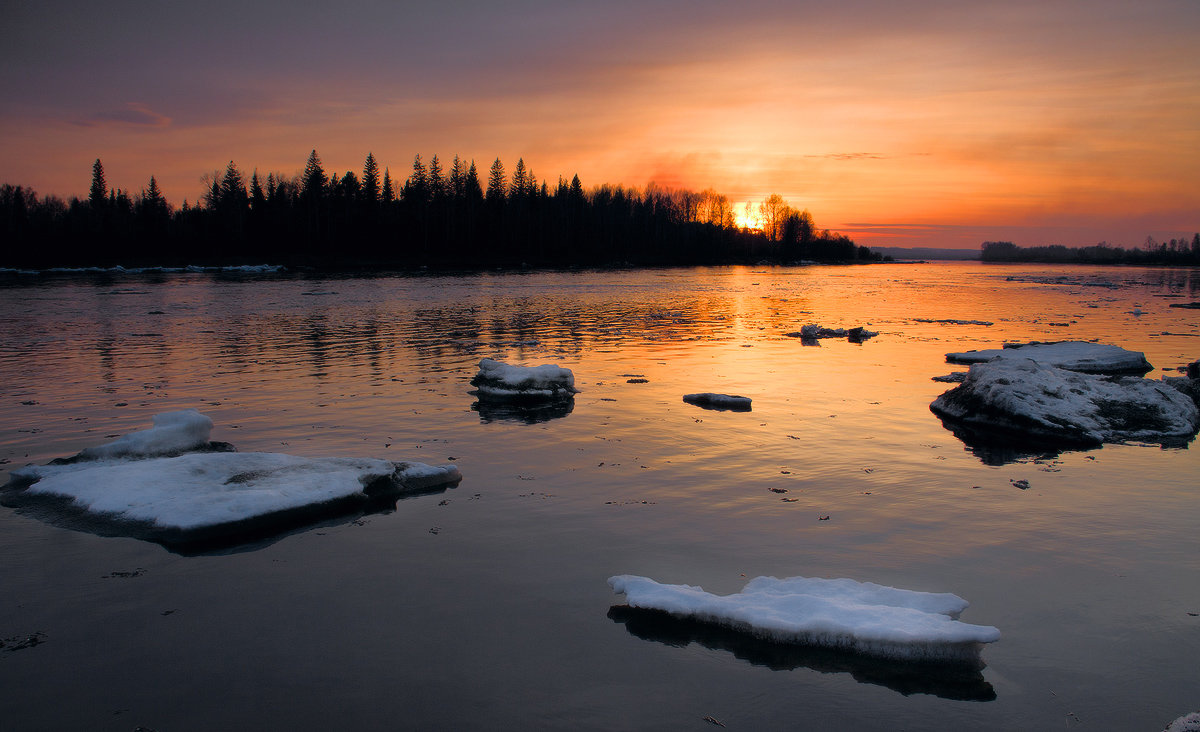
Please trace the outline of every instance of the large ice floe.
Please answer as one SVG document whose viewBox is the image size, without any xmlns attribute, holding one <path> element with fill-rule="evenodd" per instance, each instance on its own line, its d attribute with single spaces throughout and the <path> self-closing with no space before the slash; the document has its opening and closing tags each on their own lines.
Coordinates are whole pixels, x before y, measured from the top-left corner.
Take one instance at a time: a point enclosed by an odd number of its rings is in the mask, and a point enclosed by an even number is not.
<svg viewBox="0 0 1200 732">
<path fill-rule="evenodd" d="M 1118 346 L 1078 341 L 1064 341 L 1048 343 L 1035 342 L 1026 344 L 1014 343 L 1005 343 L 1002 348 L 978 350 L 946 354 L 947 363 L 970 364 L 987 362 L 996 359 L 1029 359 L 1046 365 L 1077 372 L 1101 374 L 1144 374 L 1154 369 L 1142 352 L 1130 351 Z"/>
<path fill-rule="evenodd" d="M 969 603 L 954 594 L 917 592 L 848 579 L 758 577 L 749 581 L 740 593 L 718 596 L 695 586 L 663 584 L 642 576 L 618 575 L 607 580 L 614 591 L 625 595 L 629 607 L 658 610 L 677 618 L 704 621 L 779 643 L 826 647 L 871 656 L 919 661 L 978 662 L 981 645 L 999 640 L 1000 632 L 994 627 L 963 623 L 956 619 Z"/>
<path fill-rule="evenodd" d="M 575 388 L 573 372 L 569 369 L 555 365 L 523 366 L 506 364 L 489 358 L 485 358 L 480 361 L 478 374 L 469 383 L 477 388 L 473 393 L 482 399 L 506 399 L 536 401 L 572 398 L 579 390 Z"/>
<path fill-rule="evenodd" d="M 717 393 L 694 393 L 683 395 L 682 400 L 687 403 L 706 409 L 722 411 L 752 411 L 752 398 L 738 395 L 729 395 Z"/>
<path fill-rule="evenodd" d="M 1066 445 L 1097 446 L 1103 443 L 1132 441 L 1174 444 L 1186 442 L 1200 430 L 1200 410 L 1190 397 L 1168 383 L 1136 377 L 1123 377 L 1081 373 L 1032 360 L 1007 356 L 972 365 L 962 383 L 938 397 L 929 408 L 951 426 L 1025 440 L 1035 439 Z"/>
<path fill-rule="evenodd" d="M 107 534 L 128 535 L 174 545 L 235 543 L 244 538 L 258 538 L 283 529 L 345 513 L 383 507 L 401 494 L 426 492 L 459 482 L 462 476 L 454 465 L 439 466 L 365 458 L 311 458 L 275 453 L 239 453 L 223 443 L 209 442 L 212 420 L 194 409 L 156 415 L 153 427 L 51 463 L 14 469 L 5 491 L 4 504 L 25 507 L 44 501 L 41 508 L 57 508 L 65 523 Z"/>
</svg>

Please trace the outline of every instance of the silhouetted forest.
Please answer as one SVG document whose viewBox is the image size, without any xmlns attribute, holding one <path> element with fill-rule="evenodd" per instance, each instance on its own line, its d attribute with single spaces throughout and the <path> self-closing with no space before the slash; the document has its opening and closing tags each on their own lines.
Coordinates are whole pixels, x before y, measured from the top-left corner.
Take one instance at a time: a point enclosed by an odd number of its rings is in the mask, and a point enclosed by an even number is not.
<svg viewBox="0 0 1200 732">
<path fill-rule="evenodd" d="M 1160 243 L 1148 236 L 1142 248 L 1129 249 L 1111 246 L 1103 242 L 1094 246 L 1073 248 L 1058 245 L 1030 247 L 1021 247 L 1007 241 L 989 241 L 982 244 L 981 260 L 985 262 L 1013 262 L 1166 265 L 1200 266 L 1200 233 L 1195 233 L 1190 240 L 1186 236 Z"/>
<path fill-rule="evenodd" d="M 572 266 L 703 264 L 768 261 L 875 261 L 882 258 L 842 235 L 816 229 L 809 212 L 795 210 L 775 194 L 756 207 L 762 230 L 737 228 L 732 205 L 722 194 L 662 188 L 653 184 L 642 190 L 608 184 L 585 190 L 578 177 L 541 182 L 519 159 L 510 176 L 497 158 L 482 180 L 474 162 L 455 157 L 447 169 L 436 155 L 427 164 L 417 155 L 407 178 L 399 182 L 368 153 L 361 173 L 327 174 L 315 149 L 299 175 L 245 173 L 231 160 L 223 173 L 205 177 L 207 191 L 198 202 L 173 207 L 163 196 L 154 177 L 136 194 L 107 185 L 101 160 L 95 160 L 88 199 L 41 197 L 25 186 L 0 186 L 0 222 L 5 242 L 0 267 L 233 265 L 265 263 L 335 269 L 437 267 Z"/>
</svg>

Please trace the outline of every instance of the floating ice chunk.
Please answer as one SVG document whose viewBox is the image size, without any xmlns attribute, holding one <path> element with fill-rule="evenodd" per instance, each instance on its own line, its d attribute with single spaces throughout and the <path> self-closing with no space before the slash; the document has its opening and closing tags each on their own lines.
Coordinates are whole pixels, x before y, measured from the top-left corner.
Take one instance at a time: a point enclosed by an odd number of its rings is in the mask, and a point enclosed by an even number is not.
<svg viewBox="0 0 1200 732">
<path fill-rule="evenodd" d="M 683 401 L 703 408 L 718 410 L 745 411 L 750 411 L 752 407 L 752 399 L 748 397 L 715 393 L 693 393 L 682 396 Z"/>
<path fill-rule="evenodd" d="M 1007 343 L 1000 349 L 973 350 L 965 352 L 945 354 L 948 363 L 969 364 L 986 362 L 995 358 L 1012 359 L 1028 359 L 1054 367 L 1086 373 L 1119 374 L 1143 374 L 1153 369 L 1142 352 L 1130 351 L 1118 346 L 1077 341 L 1064 341 L 1049 343 Z"/>
<path fill-rule="evenodd" d="M 156 414 L 152 419 L 154 426 L 148 429 L 127 434 L 107 444 L 84 449 L 75 458 L 81 460 L 92 460 L 131 457 L 147 457 L 171 455 L 201 448 L 208 443 L 213 424 L 210 418 L 193 408 L 179 411 Z"/>
<path fill-rule="evenodd" d="M 805 341 L 813 341 L 828 338 L 846 338 L 854 342 L 859 342 L 878 335 L 878 332 L 869 331 L 860 326 L 848 329 L 838 328 L 828 328 L 815 324 L 803 325 L 800 331 L 786 333 L 785 337 L 799 338 Z"/>
<path fill-rule="evenodd" d="M 994 627 L 965 624 L 955 619 L 969 604 L 955 595 L 911 591 L 845 579 L 759 577 L 749 581 L 740 593 L 724 596 L 713 595 L 696 586 L 662 584 L 645 577 L 621 574 L 607 580 L 615 592 L 625 594 L 629 606 L 663 611 L 675 616 L 709 622 L 778 642 L 831 647 L 875 656 L 929 660 L 967 660 L 976 658 L 981 644 L 997 641 L 1001 633 Z"/>
<path fill-rule="evenodd" d="M 947 319 L 938 319 L 914 318 L 914 322 L 936 324 L 969 325 L 991 326 L 995 323 L 989 321 L 975 320 Z"/>
<path fill-rule="evenodd" d="M 552 365 L 543 365 L 531 367 L 511 365 L 487 358 L 480 361 L 478 374 L 469 382 L 476 387 L 475 394 L 482 398 L 514 399 L 563 399 L 570 398 L 579 391 L 574 387 L 574 376 L 570 369 Z"/>
<path fill-rule="evenodd" d="M 1193 712 L 1173 720 L 1164 730 L 1164 732 L 1200 732 L 1200 712 Z"/>
<path fill-rule="evenodd" d="M 95 523 L 117 525 L 117 532 L 169 543 L 232 538 L 339 513 L 404 493 L 420 493 L 459 482 L 462 477 L 457 467 L 367 458 L 310 458 L 274 453 L 186 452 L 190 449 L 212 449 L 207 438 L 213 422 L 193 409 L 156 415 L 154 428 L 128 435 L 109 444 L 83 451 L 77 458 L 12 470 L 4 505 L 24 505 L 34 501 L 58 498 L 66 516 L 86 515 Z"/>
<path fill-rule="evenodd" d="M 1200 428 L 1200 411 L 1190 398 L 1164 382 L 1135 377 L 1108 377 L 1071 371 L 1019 358 L 1001 358 L 971 366 L 963 383 L 938 397 L 929 408 L 945 419 L 983 430 L 1084 445 L 1126 441 L 1172 442 L 1190 439 Z"/>
<path fill-rule="evenodd" d="M 12 471 L 13 481 L 32 482 L 26 491 L 32 495 L 55 496 L 70 499 L 77 508 L 118 521 L 151 524 L 154 529 L 193 530 L 252 520 L 296 509 L 351 499 L 366 499 L 369 493 L 417 491 L 462 480 L 455 465 L 437 467 L 416 463 L 394 463 L 386 460 L 362 458 L 307 458 L 277 453 L 192 453 L 179 456 L 138 460 L 106 460 L 26 467 Z"/>
</svg>

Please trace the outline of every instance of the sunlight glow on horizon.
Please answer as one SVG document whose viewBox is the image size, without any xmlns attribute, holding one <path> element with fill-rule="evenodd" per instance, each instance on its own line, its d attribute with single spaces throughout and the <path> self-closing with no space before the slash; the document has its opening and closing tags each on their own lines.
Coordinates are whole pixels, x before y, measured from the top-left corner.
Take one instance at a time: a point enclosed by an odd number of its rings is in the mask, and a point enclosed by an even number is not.
<svg viewBox="0 0 1200 732">
<path fill-rule="evenodd" d="M 315 147 L 330 173 L 360 172 L 368 151 L 402 184 L 414 157 L 474 160 L 482 178 L 497 156 L 510 174 L 519 157 L 547 184 L 578 174 L 586 190 L 601 184 L 717 190 L 733 202 L 740 224 L 752 224 L 742 209 L 778 192 L 793 208 L 810 210 L 818 227 L 845 232 L 863 244 L 978 246 L 978 231 L 1028 244 L 1138 244 L 1147 234 L 1177 236 L 1200 228 L 1200 61 L 1192 51 L 1200 6 L 1156 0 L 1135 9 L 1103 0 L 1094 5 L 983 4 L 947 9 L 926 1 L 901 10 L 879 4 L 877 17 L 801 2 L 789 10 L 730 19 L 720 8 L 702 3 L 682 18 L 665 3 L 631 25 L 631 8 L 539 7 L 521 23 L 480 5 L 467 15 L 432 13 L 429 31 L 454 31 L 454 52 L 428 62 L 428 38 L 401 49 L 346 40 L 361 30 L 380 43 L 408 14 L 350 6 L 338 28 L 317 11 L 296 11 L 288 26 L 307 37 L 341 39 L 348 61 L 328 53 L 281 64 L 264 8 L 247 21 L 264 34 L 256 73 L 232 76 L 224 58 L 199 63 L 187 50 L 205 43 L 177 21 L 147 41 L 91 10 L 71 22 L 97 28 L 93 43 L 114 50 L 105 78 L 80 84 L 78 51 L 64 45 L 35 8 L 18 9 L 31 33 L 6 54 L 21 66 L 0 92 L 12 103 L 0 115 L 2 181 L 65 197 L 86 195 L 92 161 L 102 159 L 109 184 L 137 194 L 153 175 L 175 207 L 204 194 L 202 179 L 233 160 L 244 173 L 295 175 Z M 139 66 L 129 43 L 156 47 L 163 68 Z M 500 23 L 512 37 L 499 46 L 488 23 Z M 543 35 L 521 35 L 528 22 Z M 197 15 L 198 26 L 217 22 Z"/>
</svg>

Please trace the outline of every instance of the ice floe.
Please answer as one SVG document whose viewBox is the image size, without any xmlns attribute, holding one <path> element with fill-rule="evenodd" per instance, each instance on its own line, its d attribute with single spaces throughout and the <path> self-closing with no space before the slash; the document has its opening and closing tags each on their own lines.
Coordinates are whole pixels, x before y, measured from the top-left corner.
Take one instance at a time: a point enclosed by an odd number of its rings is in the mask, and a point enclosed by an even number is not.
<svg viewBox="0 0 1200 732">
<path fill-rule="evenodd" d="M 861 342 L 878 335 L 878 332 L 870 331 L 860 326 L 847 329 L 841 328 L 828 328 L 815 324 L 809 324 L 802 327 L 800 331 L 786 333 L 785 337 L 799 338 L 804 341 L 814 341 L 827 338 L 846 338 L 853 342 Z"/>
<path fill-rule="evenodd" d="M 682 398 L 684 402 L 707 409 L 737 411 L 750 411 L 752 407 L 752 399 L 748 397 L 715 393 L 694 393 L 692 394 L 685 394 Z"/>
<path fill-rule="evenodd" d="M 1028 359 L 1047 365 L 1078 372 L 1102 374 L 1143 374 L 1153 369 L 1142 352 L 1132 351 L 1113 345 L 1076 341 L 1060 341 L 1062 342 L 1005 343 L 1001 349 L 975 350 L 946 354 L 947 363 L 973 364 L 998 359 Z"/>
<path fill-rule="evenodd" d="M 5 505 L 23 506 L 39 499 L 55 499 L 69 515 L 86 517 L 105 526 L 108 533 L 125 534 L 170 544 L 227 540 L 265 534 L 283 527 L 369 507 L 373 503 L 407 493 L 419 493 L 460 482 L 461 474 L 455 465 L 436 466 L 379 459 L 337 457 L 311 458 L 277 453 L 185 452 L 190 449 L 212 449 L 207 437 L 213 422 L 195 409 L 156 415 L 154 428 L 129 434 L 107 445 L 85 450 L 72 459 L 14 469 L 5 491 Z"/>
<path fill-rule="evenodd" d="M 645 577 L 621 574 L 607 580 L 615 592 L 624 594 L 630 607 L 655 609 L 677 617 L 709 622 L 776 642 L 829 647 L 868 655 L 915 660 L 977 661 L 981 644 L 997 641 L 1001 633 L 994 627 L 962 623 L 956 619 L 969 603 L 953 594 L 920 592 L 843 579 L 758 577 L 749 581 L 740 593 L 723 596 L 712 594 L 696 586 L 663 584 Z"/>
<path fill-rule="evenodd" d="M 1006 357 L 972 365 L 963 383 L 939 396 L 929 407 L 947 422 L 986 432 L 1027 439 L 1036 438 L 1070 444 L 1093 446 L 1108 442 L 1138 441 L 1168 444 L 1189 440 L 1200 428 L 1200 410 L 1190 397 L 1165 382 L 1135 377 L 1114 377 L 1076 372 L 1027 359 Z"/>
<path fill-rule="evenodd" d="M 1164 732 L 1200 732 L 1200 712 L 1193 712 L 1173 720 L 1164 730 Z"/>
<path fill-rule="evenodd" d="M 481 398 L 498 399 L 544 400 L 549 399 L 569 399 L 580 390 L 575 388 L 573 372 L 569 369 L 555 365 L 526 366 L 510 365 L 485 357 L 480 361 L 478 374 L 469 383 L 477 388 L 473 393 Z"/>
</svg>

